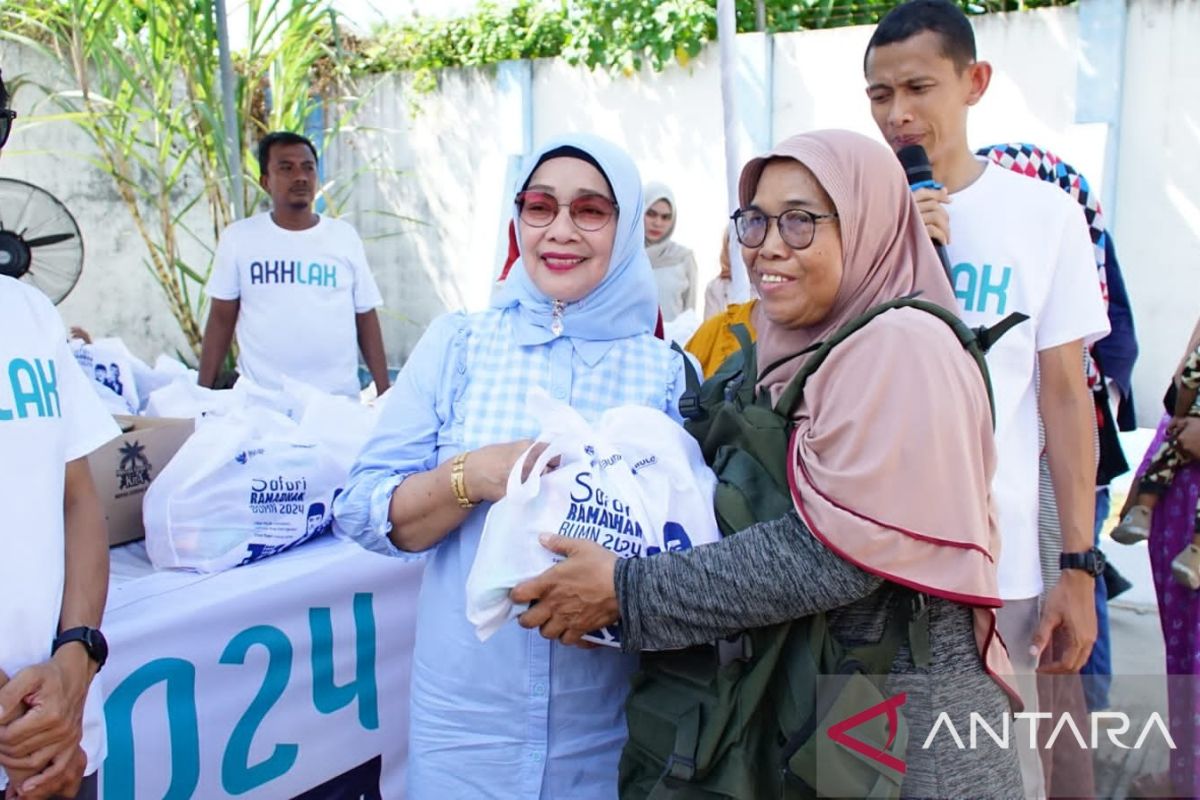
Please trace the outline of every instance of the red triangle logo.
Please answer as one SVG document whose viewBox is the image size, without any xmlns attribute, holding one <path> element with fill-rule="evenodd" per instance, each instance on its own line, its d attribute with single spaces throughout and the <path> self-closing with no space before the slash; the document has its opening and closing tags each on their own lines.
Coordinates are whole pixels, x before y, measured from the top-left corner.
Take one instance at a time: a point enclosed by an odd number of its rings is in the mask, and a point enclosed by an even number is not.
<svg viewBox="0 0 1200 800">
<path fill-rule="evenodd" d="M 828 728 L 827 734 L 831 740 L 855 752 L 879 763 L 901 774 L 905 774 L 906 768 L 904 761 L 885 751 L 894 743 L 899 725 L 898 709 L 906 703 L 906 693 L 900 693 L 868 708 Z M 883 750 L 850 735 L 850 731 L 868 721 L 886 713 L 888 724 L 888 738 Z"/>
</svg>

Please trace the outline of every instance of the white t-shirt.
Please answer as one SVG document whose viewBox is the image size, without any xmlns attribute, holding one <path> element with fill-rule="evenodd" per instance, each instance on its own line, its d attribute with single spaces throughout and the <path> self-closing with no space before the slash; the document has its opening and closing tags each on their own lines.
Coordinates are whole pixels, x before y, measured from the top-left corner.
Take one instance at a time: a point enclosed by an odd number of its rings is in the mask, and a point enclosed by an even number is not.
<svg viewBox="0 0 1200 800">
<path fill-rule="evenodd" d="M 63 505 L 66 462 L 83 457 L 119 434 L 119 429 L 96 395 L 69 348 L 66 330 L 54 307 L 42 293 L 8 277 L 0 276 L 0 508 L 5 509 L 5 521 L 0 527 L 0 668 L 11 678 L 23 668 L 48 660 L 58 627 L 64 586 L 65 554 Z M 99 676 L 92 684 L 85 709 L 83 746 L 88 755 L 90 774 L 104 756 L 104 736 Z M 0 768 L 0 789 L 8 782 L 4 770 Z"/>
<path fill-rule="evenodd" d="M 211 298 L 241 301 L 236 329 L 239 348 L 238 370 L 256 384 L 269 388 L 279 388 L 283 374 L 326 391 L 357 398 L 359 393 L 356 314 L 366 312 L 382 304 L 381 295 L 367 263 L 363 243 L 351 224 L 321 215 L 317 225 L 302 231 L 285 230 L 274 223 L 268 211 L 234 223 L 222 232 L 207 289 Z"/>
<path fill-rule="evenodd" d="M 1081 206 L 1058 186 L 989 164 L 979 179 L 955 195 L 948 206 L 952 242 L 948 250 L 963 319 L 971 326 L 992 325 L 1016 310 L 1031 318 L 1007 332 L 987 355 L 996 407 L 995 429 L 998 459 L 993 488 L 1001 534 L 1002 549 L 999 567 L 999 588 L 1002 599 L 1015 600 L 1036 597 L 1043 591 L 1038 545 L 1038 482 L 1039 470 L 1038 411 L 1035 378 L 1038 352 L 1077 340 L 1089 343 L 1107 334 L 1109 325 L 1100 289 L 1093 249 Z"/>
</svg>

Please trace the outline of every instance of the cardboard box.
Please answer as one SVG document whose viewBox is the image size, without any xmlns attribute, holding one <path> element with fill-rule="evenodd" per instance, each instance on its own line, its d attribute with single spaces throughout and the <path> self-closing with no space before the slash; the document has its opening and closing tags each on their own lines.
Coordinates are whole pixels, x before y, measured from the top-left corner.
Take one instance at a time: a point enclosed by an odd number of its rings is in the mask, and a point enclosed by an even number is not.
<svg viewBox="0 0 1200 800">
<path fill-rule="evenodd" d="M 122 429 L 122 434 L 90 455 L 89 464 L 98 493 L 104 506 L 110 547 L 143 538 L 142 507 L 143 497 L 149 485 L 193 432 L 195 424 L 192 419 L 125 416 L 115 415 L 115 419 Z"/>
</svg>

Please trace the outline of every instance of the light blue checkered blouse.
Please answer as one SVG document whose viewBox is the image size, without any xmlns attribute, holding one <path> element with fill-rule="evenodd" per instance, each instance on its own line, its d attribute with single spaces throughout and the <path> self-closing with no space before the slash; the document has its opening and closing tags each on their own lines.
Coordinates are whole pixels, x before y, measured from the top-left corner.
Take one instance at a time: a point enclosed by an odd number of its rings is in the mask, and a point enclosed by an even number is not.
<svg viewBox="0 0 1200 800">
<path fill-rule="evenodd" d="M 481 644 L 465 616 L 465 586 L 488 509 L 485 503 L 429 552 L 420 599 L 412 680 L 408 790 L 409 798 L 616 798 L 617 761 L 626 735 L 623 705 L 635 658 L 604 648 L 582 650 L 550 642 L 512 622 Z M 678 419 L 677 402 L 684 386 L 681 357 L 649 334 L 602 342 L 579 342 L 563 336 L 531 347 L 516 344 L 517 310 L 511 308 L 439 317 L 424 335 L 390 391 L 377 428 L 354 467 L 346 489 L 335 504 L 335 531 L 375 552 L 412 557 L 390 544 L 388 512 L 392 492 L 407 476 L 430 470 L 464 450 L 538 435 L 540 420 L 525 413 L 526 392 L 537 385 L 593 420 L 608 408 L 631 403 L 658 408 Z"/>
</svg>

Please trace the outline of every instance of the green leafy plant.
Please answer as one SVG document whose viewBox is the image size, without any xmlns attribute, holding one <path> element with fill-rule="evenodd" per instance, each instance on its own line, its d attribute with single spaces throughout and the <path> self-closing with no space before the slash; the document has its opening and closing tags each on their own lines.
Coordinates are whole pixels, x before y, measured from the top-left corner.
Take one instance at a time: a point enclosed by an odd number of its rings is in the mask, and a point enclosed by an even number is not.
<svg viewBox="0 0 1200 800">
<path fill-rule="evenodd" d="M 416 19 L 378 29 L 372 38 L 359 42 L 352 66 L 357 73 L 403 71 L 413 73 L 415 89 L 428 91 L 435 87 L 438 70 L 454 67 L 488 66 L 510 59 L 563 57 L 569 62 L 631 75 L 646 65 L 658 72 L 673 63 L 685 65 L 716 37 L 716 0 L 563 0 L 557 5 L 531 0 L 520 0 L 505 8 L 486 0 L 471 14 L 451 19 Z M 764 0 L 765 31 L 773 33 L 875 23 L 900 1 L 862 2 L 843 0 Z M 970 14 L 1072 4 L 1075 0 L 955 0 Z M 757 4 L 752 0 L 736 0 L 736 15 L 739 32 L 757 30 Z"/>
<path fill-rule="evenodd" d="M 716 4 L 705 0 L 667 0 L 658 3 L 638 2 L 607 2 L 603 0 L 578 0 L 565 4 L 569 35 L 562 54 L 569 62 L 631 74 L 647 64 L 657 72 L 677 60 L 684 63 L 701 52 L 705 42 L 716 37 Z"/>
<path fill-rule="evenodd" d="M 503 7 L 485 0 L 471 14 L 451 19 L 428 19 L 419 17 L 400 25 L 379 28 L 371 39 L 353 41 L 352 47 L 357 51 L 349 66 L 357 73 L 378 73 L 400 71 L 412 73 L 417 90 L 429 91 L 436 86 L 436 73 L 444 68 L 493 65 L 506 60 L 554 57 L 560 54 L 566 37 L 566 21 L 562 14 L 537 0 L 519 0 L 515 5 Z"/>
<path fill-rule="evenodd" d="M 148 265 L 163 290 L 170 309 L 193 352 L 198 354 L 201 336 L 198 318 L 212 258 L 210 243 L 233 218 L 234 170 L 224 144 L 224 115 L 220 94 L 214 0 L 9 0 L 0 11 L 0 35 L 35 49 L 58 65 L 62 73 L 41 85 L 55 113 L 46 112 L 46 118 L 71 120 L 87 134 L 99 152 L 93 163 L 109 176 L 149 253 Z M 235 105 L 243 167 L 242 198 L 248 209 L 258 200 L 257 169 L 250 148 L 265 131 L 276 129 L 303 130 L 307 121 L 336 85 L 340 70 L 331 40 L 332 15 L 323 5 L 302 0 L 247 0 L 246 48 L 235 55 L 237 78 Z M 208 253 L 203 261 L 188 260 L 184 243 L 189 240 Z M 199 218 L 212 229 L 194 230 L 188 220 Z M 199 207 L 208 213 L 190 216 Z"/>
</svg>

